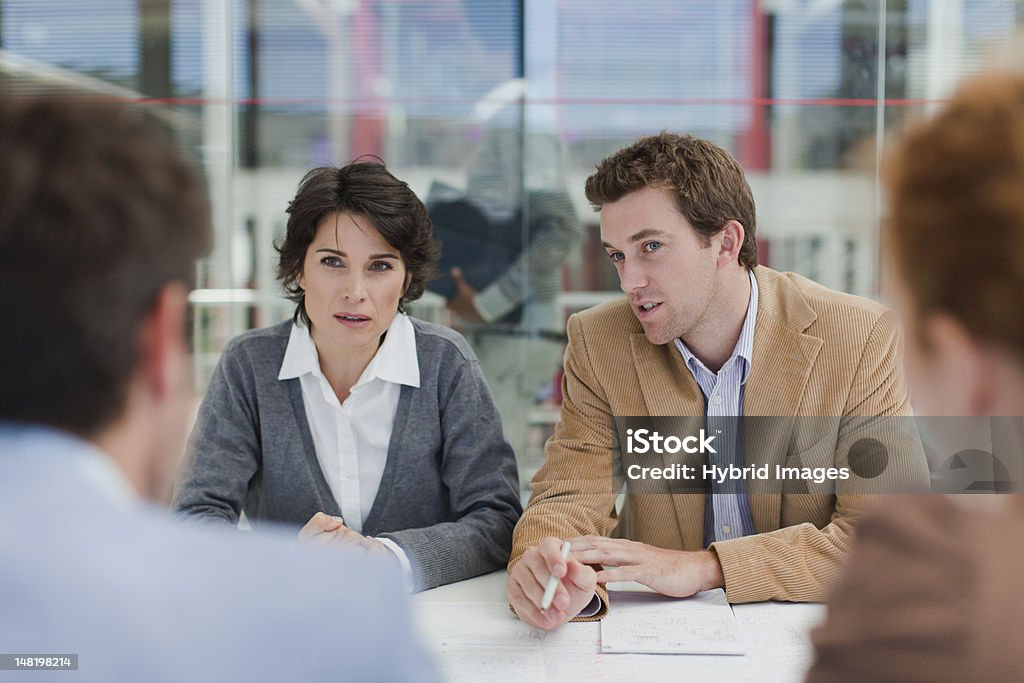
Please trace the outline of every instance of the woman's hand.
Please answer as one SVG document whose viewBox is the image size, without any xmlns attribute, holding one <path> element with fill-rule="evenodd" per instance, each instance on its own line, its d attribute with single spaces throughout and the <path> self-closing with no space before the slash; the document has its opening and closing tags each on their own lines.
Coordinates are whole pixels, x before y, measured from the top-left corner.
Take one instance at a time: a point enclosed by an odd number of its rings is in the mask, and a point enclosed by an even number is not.
<svg viewBox="0 0 1024 683">
<path fill-rule="evenodd" d="M 302 541 L 310 541 L 318 544 L 322 544 L 331 540 L 331 536 L 324 539 L 319 538 L 342 528 L 344 523 L 341 517 L 330 516 L 322 512 L 318 512 L 312 517 L 298 533 L 298 539 Z"/>
<path fill-rule="evenodd" d="M 367 555 L 389 559 L 400 565 L 398 557 L 389 547 L 377 539 L 370 537 L 361 536 L 361 541 L 358 542 L 358 545 Z"/>
<path fill-rule="evenodd" d="M 345 526 L 342 518 L 328 515 L 322 512 L 317 512 L 299 532 L 298 537 L 300 541 L 308 542 L 312 545 L 328 545 L 344 547 L 360 547 L 367 538 Z"/>
<path fill-rule="evenodd" d="M 474 301 L 477 293 L 465 278 L 460 268 L 455 267 L 450 270 L 450 275 L 454 283 L 455 289 L 453 296 L 448 302 L 448 307 L 464 320 L 472 322 L 484 322 L 476 308 Z"/>
<path fill-rule="evenodd" d="M 354 550 L 358 549 L 369 555 L 388 557 L 397 562 L 398 558 L 385 544 L 374 538 L 362 535 L 345 526 L 342 518 L 328 515 L 318 511 L 300 531 L 298 535 L 299 540 L 314 545 L 329 545 L 335 547 L 342 547 Z"/>
</svg>

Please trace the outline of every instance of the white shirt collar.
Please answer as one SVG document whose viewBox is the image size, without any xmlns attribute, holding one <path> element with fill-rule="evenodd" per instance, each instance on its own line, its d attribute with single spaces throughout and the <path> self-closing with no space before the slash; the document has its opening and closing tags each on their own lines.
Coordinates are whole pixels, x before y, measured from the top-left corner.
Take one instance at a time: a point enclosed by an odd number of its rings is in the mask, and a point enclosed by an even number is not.
<svg viewBox="0 0 1024 683">
<path fill-rule="evenodd" d="M 416 387 L 420 387 L 420 377 L 414 327 L 408 316 L 402 313 L 397 313 L 387 331 L 384 341 L 360 377 L 354 388 L 376 379 L 388 382 Z M 278 377 L 279 381 L 293 379 L 308 373 L 321 375 L 316 346 L 306 326 L 300 322 L 293 324 Z"/>
</svg>

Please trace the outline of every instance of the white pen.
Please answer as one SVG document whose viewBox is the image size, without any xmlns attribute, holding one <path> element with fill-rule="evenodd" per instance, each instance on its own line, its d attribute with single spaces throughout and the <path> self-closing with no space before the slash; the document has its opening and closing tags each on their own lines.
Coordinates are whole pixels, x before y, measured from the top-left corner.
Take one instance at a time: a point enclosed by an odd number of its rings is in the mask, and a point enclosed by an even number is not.
<svg viewBox="0 0 1024 683">
<path fill-rule="evenodd" d="M 559 579 L 552 574 L 549 578 L 541 601 L 540 608 L 541 612 L 545 612 L 550 606 L 553 599 L 559 583 Z M 561 558 L 564 563 L 567 560 L 570 552 L 570 545 L 569 541 L 564 541 L 561 547 Z"/>
</svg>

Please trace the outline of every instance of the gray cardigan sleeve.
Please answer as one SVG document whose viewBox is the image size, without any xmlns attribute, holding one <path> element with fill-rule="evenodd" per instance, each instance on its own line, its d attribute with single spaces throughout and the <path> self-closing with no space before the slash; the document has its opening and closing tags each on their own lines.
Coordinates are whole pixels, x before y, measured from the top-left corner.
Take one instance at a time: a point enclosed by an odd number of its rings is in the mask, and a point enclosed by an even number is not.
<svg viewBox="0 0 1024 683">
<path fill-rule="evenodd" d="M 412 566 L 415 591 L 424 590 L 503 568 L 508 562 L 513 529 L 522 511 L 518 490 L 518 476 L 514 453 L 504 438 L 499 415 L 476 358 L 466 360 L 458 369 L 446 387 L 439 387 L 440 414 L 443 443 L 441 458 L 441 477 L 450 494 L 451 513 L 455 520 L 419 528 L 383 533 L 379 536 L 392 539 L 406 552 Z"/>
<path fill-rule="evenodd" d="M 244 350 L 238 345 L 229 345 L 219 360 L 200 408 L 197 423 L 189 439 L 192 461 L 184 465 L 172 505 L 185 517 L 236 524 L 245 502 L 250 482 L 257 472 L 260 464 L 259 421 L 255 400 L 256 393 L 252 374 L 244 371 L 239 356 Z"/>
</svg>

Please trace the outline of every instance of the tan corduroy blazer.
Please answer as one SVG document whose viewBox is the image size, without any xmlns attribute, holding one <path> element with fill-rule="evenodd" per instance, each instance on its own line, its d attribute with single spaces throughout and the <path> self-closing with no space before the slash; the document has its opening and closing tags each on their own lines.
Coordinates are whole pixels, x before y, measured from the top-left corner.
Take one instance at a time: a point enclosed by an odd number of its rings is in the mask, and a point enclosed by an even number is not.
<svg viewBox="0 0 1024 683">
<path fill-rule="evenodd" d="M 651 345 L 626 300 L 622 298 L 574 315 L 569 319 L 561 418 L 546 446 L 546 461 L 532 480 L 532 498 L 515 531 L 510 567 L 544 536 L 616 535 L 667 549 L 703 550 L 705 492 L 628 494 L 619 517 L 614 510 L 622 466 L 613 418 L 623 416 L 704 416 L 703 395 L 674 344 Z M 864 422 L 855 423 L 851 416 L 909 416 L 909 398 L 900 363 L 901 343 L 891 312 L 875 302 L 827 289 L 799 275 L 758 267 L 754 272 L 760 288 L 752 357 L 745 389 L 744 416 L 781 416 L 771 423 L 777 431 L 744 452 L 747 464 L 843 465 L 852 440 L 863 437 Z M 835 486 L 835 493 L 792 493 L 761 489 L 756 482 L 747 485 L 756 535 L 711 544 L 722 565 L 728 598 L 732 603 L 770 600 L 821 601 L 838 573 L 851 541 L 851 523 L 869 501 L 862 488 Z M 883 477 L 889 489 L 927 489 L 928 474 L 924 453 L 911 420 L 903 417 L 870 435 L 883 443 L 888 454 Z M 791 419 L 797 416 L 827 416 L 833 421 Z M 597 617 L 605 613 L 608 595 L 599 587 L 604 606 Z M 819 434 L 821 424 L 833 424 L 831 433 Z"/>
</svg>

